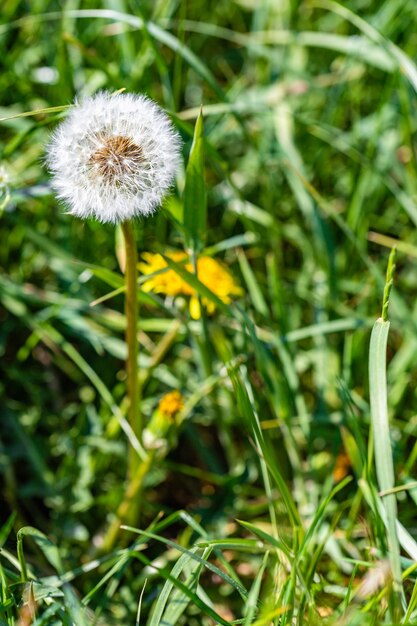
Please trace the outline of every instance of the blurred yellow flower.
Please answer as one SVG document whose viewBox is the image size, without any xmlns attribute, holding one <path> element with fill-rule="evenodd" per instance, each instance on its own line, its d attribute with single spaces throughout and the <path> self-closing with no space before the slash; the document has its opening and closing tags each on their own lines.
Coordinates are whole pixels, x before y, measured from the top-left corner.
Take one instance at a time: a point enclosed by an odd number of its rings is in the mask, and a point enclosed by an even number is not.
<svg viewBox="0 0 417 626">
<path fill-rule="evenodd" d="M 182 412 L 184 408 L 184 399 L 182 395 L 178 390 L 174 390 L 165 394 L 160 400 L 157 407 L 154 411 L 143 433 L 143 442 L 146 449 L 151 450 L 155 450 L 160 458 L 164 456 L 171 449 L 175 446 L 177 438 L 177 432 L 182 420 Z"/>
<path fill-rule="evenodd" d="M 165 394 L 161 399 L 158 406 L 159 411 L 162 415 L 171 419 L 171 420 L 180 412 L 181 412 L 184 406 L 184 401 L 182 395 L 178 390 L 174 390 Z"/>
<path fill-rule="evenodd" d="M 173 270 L 169 269 L 166 262 L 161 254 L 147 252 L 142 255 L 145 262 L 139 263 L 139 268 L 145 275 L 152 274 L 150 278 L 143 283 L 142 289 L 147 292 L 151 291 L 169 296 L 185 295 L 190 297 L 190 314 L 193 319 L 199 319 L 200 315 L 199 301 L 196 290 L 192 287 Z M 198 279 L 220 299 L 228 305 L 232 300 L 232 296 L 241 296 L 244 292 L 236 283 L 230 273 L 220 262 L 208 256 L 203 256 L 197 259 L 197 269 Z M 165 255 L 177 263 L 187 261 L 183 266 L 188 272 L 193 273 L 193 268 L 186 252 L 174 251 Z M 215 305 L 209 298 L 203 297 L 201 300 L 208 313 L 212 314 L 215 310 Z"/>
</svg>

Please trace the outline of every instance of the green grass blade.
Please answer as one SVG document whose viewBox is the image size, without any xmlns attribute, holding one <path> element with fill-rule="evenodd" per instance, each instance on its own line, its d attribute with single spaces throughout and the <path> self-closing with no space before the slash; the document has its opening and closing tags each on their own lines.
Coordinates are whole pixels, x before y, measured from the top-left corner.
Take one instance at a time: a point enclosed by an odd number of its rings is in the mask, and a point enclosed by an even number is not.
<svg viewBox="0 0 417 626">
<path fill-rule="evenodd" d="M 245 281 L 254 307 L 259 314 L 265 317 L 269 314 L 267 305 L 258 281 L 250 265 L 246 256 L 242 250 L 240 250 L 237 255 L 241 271 Z"/>
<path fill-rule="evenodd" d="M 147 626 L 159 626 L 161 623 L 161 619 L 174 586 L 173 582 L 171 580 L 167 580 L 164 585 L 152 610 L 152 612 L 148 621 Z M 188 553 L 183 553 L 176 562 L 171 571 L 171 578 L 178 578 L 188 564 L 192 562 L 194 571 L 202 566 L 199 562 L 196 563 Z M 195 547 L 190 549 L 190 552 L 194 554 L 198 549 Z M 189 602 L 189 598 L 187 598 L 187 603 Z M 168 620 L 167 625 L 171 623 Z M 163 622 L 165 625 L 165 618 Z"/>
<path fill-rule="evenodd" d="M 14 522 L 16 518 L 16 513 L 12 513 L 4 523 L 2 527 L 0 529 L 0 549 L 3 547 L 8 538 L 11 531 L 13 527 Z"/>
<path fill-rule="evenodd" d="M 88 626 L 85 609 L 81 604 L 76 595 L 74 591 L 69 585 L 64 585 L 64 592 L 67 610 L 71 623 L 77 626 Z"/>
<path fill-rule="evenodd" d="M 352 479 L 352 478 L 348 476 L 332 489 L 330 493 L 324 497 L 317 510 L 300 547 L 299 556 L 300 557 L 304 556 L 307 551 L 310 552 L 311 548 L 310 544 L 314 536 L 318 533 L 330 502 Z"/>
<path fill-rule="evenodd" d="M 343 6 L 339 3 L 332 0 L 313 0 L 311 4 L 333 11 L 352 23 L 372 41 L 378 44 L 381 48 L 385 50 L 395 63 L 399 71 L 406 76 L 416 92 L 417 90 L 417 68 L 412 59 L 391 41 L 382 36 L 373 26 L 352 11 L 348 8 Z"/>
<path fill-rule="evenodd" d="M 191 549 L 189 550 L 179 544 L 160 536 L 150 532 L 144 531 L 131 527 L 123 525 L 122 528 L 131 532 L 153 539 L 179 551 L 180 553 L 187 554 L 191 560 L 193 560 L 202 565 L 212 572 L 216 574 L 235 589 L 242 597 L 247 598 L 248 593 L 244 586 L 240 583 L 232 578 L 227 574 L 223 572 L 216 566 L 206 560 Z"/>
<path fill-rule="evenodd" d="M 294 555 L 292 555 L 290 550 L 288 546 L 281 540 L 274 537 L 265 531 L 260 528 L 249 522 L 237 519 L 236 521 L 245 528 L 257 536 L 263 542 L 267 543 L 281 551 L 286 555 L 288 559 L 292 559 Z"/>
<path fill-rule="evenodd" d="M 136 621 L 135 626 L 140 626 L 141 613 L 143 598 L 147 582 L 147 579 L 145 579 L 140 595 L 138 604 L 138 608 L 136 617 Z"/>
<path fill-rule="evenodd" d="M 371 337 L 369 363 L 370 391 L 371 414 L 375 443 L 375 462 L 379 488 L 383 491 L 392 489 L 395 485 L 395 481 L 387 406 L 386 363 L 386 355 L 387 341 L 390 323 L 378 318 L 373 328 Z M 388 495 L 384 500 L 389 527 L 389 541 L 394 579 L 398 590 L 402 587 L 400 581 L 401 571 L 399 557 L 399 549 L 395 523 L 397 516 L 396 495 Z"/>
<path fill-rule="evenodd" d="M 187 241 L 187 247 L 192 250 L 199 251 L 203 248 L 206 234 L 207 210 L 206 190 L 204 174 L 204 151 L 203 118 L 201 110 L 195 125 L 193 141 L 187 167 L 183 203 L 184 201 L 184 209 L 183 218 L 186 231 Z"/>
<path fill-rule="evenodd" d="M 29 526 L 25 526 L 20 529 L 17 534 L 17 548 L 22 577 L 23 582 L 28 580 L 26 563 L 23 548 L 23 537 L 30 537 L 35 542 L 42 552 L 47 560 L 59 574 L 63 574 L 63 568 L 61 558 L 58 549 L 46 535 L 35 528 Z"/>
<path fill-rule="evenodd" d="M 395 478 L 388 412 L 388 397 L 386 375 L 386 359 L 387 343 L 390 323 L 386 319 L 390 287 L 392 283 L 393 263 L 393 255 L 391 255 L 388 268 L 382 315 L 375 323 L 372 331 L 369 352 L 369 375 L 371 416 L 374 440 L 374 448 L 376 471 L 380 491 L 388 491 L 395 487 Z M 384 506 L 386 511 L 387 521 L 389 556 L 392 570 L 394 591 L 398 597 L 403 595 L 402 579 L 399 544 L 396 527 L 398 514 L 395 493 L 384 497 Z"/>
<path fill-rule="evenodd" d="M 265 553 L 261 566 L 257 574 L 250 590 L 247 603 L 245 607 L 245 620 L 243 626 L 250 626 L 252 623 L 252 621 L 258 607 L 258 601 L 261 588 L 262 580 L 269 556 L 269 553 Z"/>
</svg>

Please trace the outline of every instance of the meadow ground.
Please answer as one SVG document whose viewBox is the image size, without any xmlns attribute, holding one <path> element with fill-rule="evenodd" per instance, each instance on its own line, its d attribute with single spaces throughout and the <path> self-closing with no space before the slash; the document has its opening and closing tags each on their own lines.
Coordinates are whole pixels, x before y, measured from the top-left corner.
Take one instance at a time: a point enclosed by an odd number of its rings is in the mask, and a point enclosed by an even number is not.
<svg viewBox="0 0 417 626">
<path fill-rule="evenodd" d="M 0 625 L 239 625 L 248 626 L 417 624 L 417 394 L 417 178 L 416 137 L 417 45 L 415 0 L 259 0 L 31 1 L 2 0 L 0 30 L 0 220 L 0 467 L 3 499 L 0 538 Z M 156 215 L 135 222 L 135 244 L 139 257 L 139 374 L 144 434 L 130 430 L 126 381 L 125 252 L 121 227 L 69 216 L 52 191 L 43 158 L 51 132 L 64 119 L 75 96 L 88 96 L 102 89 L 147 94 L 166 110 L 183 138 L 183 162 L 172 190 Z"/>
</svg>

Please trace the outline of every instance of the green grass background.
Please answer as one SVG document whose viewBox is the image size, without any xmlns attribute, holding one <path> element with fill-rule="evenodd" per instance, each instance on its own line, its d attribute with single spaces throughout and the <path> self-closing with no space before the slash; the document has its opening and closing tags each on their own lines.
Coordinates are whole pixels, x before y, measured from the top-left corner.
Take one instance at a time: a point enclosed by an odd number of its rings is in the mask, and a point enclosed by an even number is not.
<svg viewBox="0 0 417 626">
<path fill-rule="evenodd" d="M 0 130 L 2 177 L 0 248 L 0 469 L 2 480 L 1 624 L 127 624 L 207 626 L 211 624 L 417 624 L 414 564 L 417 558 L 416 534 L 417 382 L 417 163 L 416 159 L 417 9 L 414 0 L 354 0 L 341 4 L 325 0 L 229 0 L 61 2 L 2 0 L 0 30 Z M 95 544 L 123 495 L 127 442 L 111 404 L 122 406 L 125 392 L 123 298 L 120 294 L 89 306 L 123 284 L 115 252 L 117 239 L 114 227 L 68 217 L 51 192 L 43 163 L 47 137 L 66 112 L 41 112 L 102 88 L 146 93 L 169 111 L 183 138 L 186 165 L 200 104 L 204 104 L 205 172 L 208 205 L 204 247 L 227 265 L 245 292 L 243 298 L 206 320 L 206 328 L 191 319 L 181 303 L 141 294 L 141 364 L 145 418 L 149 418 L 164 393 L 179 388 L 190 408 L 171 453 L 147 475 L 141 525 L 148 535 L 127 531 L 114 551 L 95 560 Z M 397 266 L 389 316 L 388 377 L 390 430 L 397 487 L 398 518 L 409 533 L 401 550 L 405 598 L 403 608 L 392 592 L 386 565 L 388 546 L 375 472 L 369 401 L 368 356 L 371 326 L 380 313 L 390 239 L 398 240 Z M 158 214 L 135 225 L 139 252 L 184 248 L 186 238 L 182 215 L 183 170 L 176 189 Z M 350 482 L 336 483 L 334 469 L 343 450 Z M 36 597 L 36 616 L 27 616 L 24 604 Z M 156 365 L 153 358 L 165 340 L 169 347 Z M 382 571 L 382 582 L 363 592 L 364 580 L 374 582 Z"/>
</svg>

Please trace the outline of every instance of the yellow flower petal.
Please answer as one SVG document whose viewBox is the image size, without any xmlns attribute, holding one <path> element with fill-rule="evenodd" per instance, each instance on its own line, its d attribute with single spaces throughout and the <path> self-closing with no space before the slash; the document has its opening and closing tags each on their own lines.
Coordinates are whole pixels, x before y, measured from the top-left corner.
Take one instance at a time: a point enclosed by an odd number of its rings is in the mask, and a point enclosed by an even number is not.
<svg viewBox="0 0 417 626">
<path fill-rule="evenodd" d="M 197 296 L 193 296 L 190 301 L 189 310 L 190 308 L 190 314 L 192 318 L 192 319 L 196 320 L 200 319 L 201 315 L 201 313 L 200 304 Z"/>
<path fill-rule="evenodd" d="M 143 283 L 142 290 L 163 294 L 174 297 L 178 295 L 190 296 L 190 313 L 193 319 L 199 319 L 201 315 L 200 307 L 195 289 L 173 270 L 167 268 L 167 263 L 161 254 L 146 252 L 142 254 L 143 261 L 137 265 L 144 275 L 151 275 L 150 279 Z M 244 292 L 235 282 L 227 268 L 221 263 L 211 257 L 204 256 L 197 259 L 197 271 L 198 279 L 225 303 L 229 304 L 232 300 L 232 296 L 241 296 Z M 186 253 L 181 251 L 170 251 L 165 255 L 178 263 L 188 259 Z M 214 303 L 208 298 L 203 298 L 202 302 L 208 313 L 213 314 L 216 308 Z M 193 273 L 193 265 L 188 261 L 184 266 L 188 272 Z"/>
</svg>

